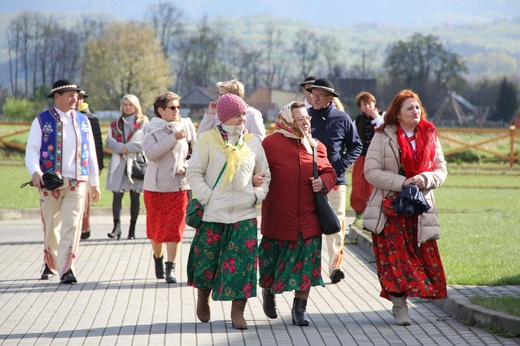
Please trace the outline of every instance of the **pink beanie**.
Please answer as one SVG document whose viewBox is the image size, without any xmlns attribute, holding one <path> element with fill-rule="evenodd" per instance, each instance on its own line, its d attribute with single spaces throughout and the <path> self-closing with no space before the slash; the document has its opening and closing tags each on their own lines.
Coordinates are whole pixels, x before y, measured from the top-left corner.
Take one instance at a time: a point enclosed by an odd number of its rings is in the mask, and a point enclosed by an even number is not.
<svg viewBox="0 0 520 346">
<path fill-rule="evenodd" d="M 233 117 L 239 114 L 246 113 L 247 106 L 243 99 L 238 96 L 233 94 L 227 93 L 220 97 L 217 103 L 217 114 L 218 120 L 222 123 L 224 123 Z"/>
</svg>

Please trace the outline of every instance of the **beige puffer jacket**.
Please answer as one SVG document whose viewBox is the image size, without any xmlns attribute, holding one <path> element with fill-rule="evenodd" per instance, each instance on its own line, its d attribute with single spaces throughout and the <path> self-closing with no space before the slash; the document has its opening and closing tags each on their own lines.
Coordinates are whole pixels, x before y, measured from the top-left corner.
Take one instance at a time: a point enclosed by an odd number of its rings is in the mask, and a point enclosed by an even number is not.
<svg viewBox="0 0 520 346">
<path fill-rule="evenodd" d="M 400 161 L 397 137 L 397 130 L 395 126 L 386 126 L 384 133 L 376 132 L 367 151 L 364 171 L 367 181 L 375 187 L 370 198 L 365 212 L 363 216 L 363 227 L 374 233 L 381 233 L 386 223 L 386 215 L 382 210 L 383 197 L 388 195 L 394 191 L 398 193 L 402 190 L 402 185 L 407 178 L 399 174 Z M 440 228 L 433 190 L 443 183 L 447 175 L 446 162 L 439 142 L 437 139 L 435 162 L 437 167 L 435 171 L 422 173 L 426 181 L 426 188 L 421 191 L 431 207 L 428 212 L 419 216 L 418 235 L 419 245 L 429 240 L 438 239 L 440 234 Z"/>
</svg>

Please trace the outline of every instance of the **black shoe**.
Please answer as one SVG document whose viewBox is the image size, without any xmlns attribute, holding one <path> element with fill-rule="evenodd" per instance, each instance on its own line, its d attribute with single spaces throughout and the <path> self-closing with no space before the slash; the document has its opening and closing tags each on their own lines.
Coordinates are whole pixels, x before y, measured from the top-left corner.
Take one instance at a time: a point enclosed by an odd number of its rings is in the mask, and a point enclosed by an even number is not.
<svg viewBox="0 0 520 346">
<path fill-rule="evenodd" d="M 332 283 L 335 284 L 339 282 L 343 279 L 345 278 L 345 276 L 343 272 L 339 269 L 334 269 L 331 274 L 330 277 Z"/>
<path fill-rule="evenodd" d="M 298 326 L 308 326 L 310 322 L 309 322 L 306 311 L 307 300 L 306 299 L 298 298 L 294 298 L 293 302 L 292 311 L 292 324 Z"/>
<path fill-rule="evenodd" d="M 55 275 L 50 269 L 47 265 L 46 263 L 45 266 L 44 271 L 43 271 L 41 276 L 41 280 L 48 280 L 52 278 Z"/>
<path fill-rule="evenodd" d="M 88 232 L 82 232 L 81 234 L 81 238 L 82 240 L 87 239 L 90 237 L 90 231 L 86 231 Z"/>
<path fill-rule="evenodd" d="M 177 283 L 177 281 L 175 275 L 175 271 L 176 263 L 170 262 L 165 262 L 166 266 L 166 268 L 165 281 L 168 283 Z"/>
<path fill-rule="evenodd" d="M 127 239 L 131 240 L 135 240 L 135 231 L 136 221 L 131 220 L 128 234 Z"/>
<path fill-rule="evenodd" d="M 111 233 L 107 233 L 107 236 L 110 238 L 116 238 L 119 240 L 121 236 L 122 230 L 121 232 L 120 221 L 118 220 L 114 220 L 114 225 L 113 229 Z"/>
<path fill-rule="evenodd" d="M 61 278 L 60 283 L 63 284 L 72 284 L 77 283 L 77 281 L 71 269 L 68 270 Z"/>
<path fill-rule="evenodd" d="M 165 278 L 164 274 L 164 267 L 162 261 L 164 257 L 164 256 L 159 257 L 161 258 L 155 258 L 154 254 L 152 254 L 154 260 L 155 268 L 155 274 L 157 279 L 161 279 Z"/>
<path fill-rule="evenodd" d="M 278 317 L 275 294 L 272 293 L 268 290 L 264 288 L 262 290 L 263 306 L 263 310 L 265 314 L 268 318 L 275 319 Z"/>
</svg>

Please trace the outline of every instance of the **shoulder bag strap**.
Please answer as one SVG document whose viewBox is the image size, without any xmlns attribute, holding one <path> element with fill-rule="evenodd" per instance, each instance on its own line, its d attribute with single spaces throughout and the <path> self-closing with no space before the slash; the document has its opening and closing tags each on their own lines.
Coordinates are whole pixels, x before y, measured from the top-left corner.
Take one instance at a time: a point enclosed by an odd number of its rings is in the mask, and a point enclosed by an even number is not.
<svg viewBox="0 0 520 346">
<path fill-rule="evenodd" d="M 318 176 L 317 165 L 317 147 L 313 147 L 313 163 L 314 179 L 316 179 L 320 176 Z"/>
<path fill-rule="evenodd" d="M 214 189 L 219 181 L 227 165 L 227 162 L 226 162 L 221 170 L 217 179 L 212 189 Z"/>
</svg>

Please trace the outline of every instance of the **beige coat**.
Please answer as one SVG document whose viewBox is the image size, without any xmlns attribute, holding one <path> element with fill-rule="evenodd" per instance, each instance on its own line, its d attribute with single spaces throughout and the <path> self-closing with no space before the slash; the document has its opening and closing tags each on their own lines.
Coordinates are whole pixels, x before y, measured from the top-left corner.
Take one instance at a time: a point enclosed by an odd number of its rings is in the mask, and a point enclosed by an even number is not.
<svg viewBox="0 0 520 346">
<path fill-rule="evenodd" d="M 367 181 L 375 187 L 369 200 L 363 219 L 363 227 L 374 233 L 379 233 L 383 230 L 386 223 L 386 215 L 382 210 L 383 196 L 388 196 L 392 191 L 400 192 L 406 177 L 399 175 L 400 162 L 396 126 L 387 126 L 383 133 L 376 132 L 369 147 L 366 157 L 364 172 Z M 424 172 L 420 174 L 426 179 L 425 188 L 420 190 L 431 207 L 427 213 L 419 216 L 418 235 L 419 245 L 426 241 L 439 238 L 440 228 L 433 190 L 443 183 L 447 175 L 446 162 L 439 142 L 437 139 L 435 160 L 436 170 L 432 172 Z"/>
<path fill-rule="evenodd" d="M 182 143 L 176 139 L 172 125 L 161 118 L 154 117 L 144 130 L 144 137 L 142 146 L 148 161 L 148 165 L 144 180 L 143 189 L 156 192 L 176 192 L 190 189 L 189 185 L 184 174 L 178 174 L 178 166 L 182 166 L 186 167 L 188 163 L 184 154 L 180 158 L 171 151 Z M 194 147 L 196 137 L 195 128 L 193 124 L 189 118 L 183 118 L 180 124 L 186 130 L 187 136 L 183 141 L 188 142 Z M 179 158 L 182 162 L 178 162 Z"/>
</svg>

